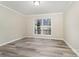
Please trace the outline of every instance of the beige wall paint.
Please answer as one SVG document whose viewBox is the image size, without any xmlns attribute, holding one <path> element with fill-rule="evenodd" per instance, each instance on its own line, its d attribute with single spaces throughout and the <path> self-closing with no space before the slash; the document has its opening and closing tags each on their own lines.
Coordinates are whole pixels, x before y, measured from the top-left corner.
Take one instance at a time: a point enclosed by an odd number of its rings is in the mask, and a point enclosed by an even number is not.
<svg viewBox="0 0 79 59">
<path fill-rule="evenodd" d="M 15 12 L 12 10 L 11 10 L 8 8 L 2 5 L 0 5 L 0 44 L 3 43 L 8 42 L 12 40 L 19 39 L 17 38 L 22 38 L 24 36 L 25 30 L 25 26 L 24 21 L 25 23 L 24 18 L 25 20 L 24 16 L 20 15 L 20 14 Z"/>
<path fill-rule="evenodd" d="M 33 20 L 40 18 L 44 18 L 45 17 L 46 18 L 51 17 L 52 21 L 52 38 L 61 39 L 63 39 L 63 13 L 53 13 L 47 14 L 33 15 L 24 16 L 19 13 L 18 13 L 15 11 L 5 6 L 1 5 L 0 6 L 0 44 L 3 43 L 11 41 L 16 39 L 26 37 L 24 36 L 28 37 L 26 36 L 32 36 L 33 38 L 33 31 L 32 33 L 33 29 Z"/>
<path fill-rule="evenodd" d="M 46 17 L 47 19 L 47 17 L 51 17 L 52 19 L 52 38 L 62 39 L 63 37 L 63 24 L 62 13 L 58 13 L 46 14 L 36 15 L 32 15 L 24 16 L 19 13 L 18 13 L 15 11 L 5 6 L 1 5 L 0 6 L 0 44 L 8 42 L 16 39 L 21 38 L 27 36 L 25 37 L 30 36 L 34 37 L 33 36 L 33 31 L 32 33 L 33 29 L 33 21 L 34 19 Z"/>
<path fill-rule="evenodd" d="M 64 34 L 65 38 L 65 39 L 72 47 L 73 48 L 78 52 L 79 50 L 79 45 L 78 47 L 79 43 L 79 2 L 75 2 L 71 7 L 64 15 L 65 19 L 64 17 L 65 21 L 64 22 L 64 30 L 65 36 Z"/>
<path fill-rule="evenodd" d="M 52 38 L 61 39 L 63 39 L 63 13 L 51 13 L 49 14 L 45 14 L 35 15 L 31 15 L 27 16 L 26 23 L 26 27 L 27 33 L 26 31 L 26 36 L 32 36 L 33 38 L 33 21 L 40 18 L 46 18 L 50 17 L 52 21 Z M 46 37 L 46 36 L 45 35 L 45 37 Z"/>
</svg>

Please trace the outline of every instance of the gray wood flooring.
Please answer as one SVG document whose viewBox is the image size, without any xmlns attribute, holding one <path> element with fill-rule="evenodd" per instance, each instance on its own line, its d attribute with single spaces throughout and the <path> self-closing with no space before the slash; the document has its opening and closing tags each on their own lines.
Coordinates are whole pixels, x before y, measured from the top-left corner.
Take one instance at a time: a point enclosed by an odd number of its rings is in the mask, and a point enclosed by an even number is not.
<svg viewBox="0 0 79 59">
<path fill-rule="evenodd" d="M 41 39 L 27 38 L 23 38 L 23 39 L 10 43 L 6 45 L 0 47 L 0 57 L 76 57 L 77 55 L 67 46 L 63 40 L 57 40 L 45 39 Z"/>
</svg>

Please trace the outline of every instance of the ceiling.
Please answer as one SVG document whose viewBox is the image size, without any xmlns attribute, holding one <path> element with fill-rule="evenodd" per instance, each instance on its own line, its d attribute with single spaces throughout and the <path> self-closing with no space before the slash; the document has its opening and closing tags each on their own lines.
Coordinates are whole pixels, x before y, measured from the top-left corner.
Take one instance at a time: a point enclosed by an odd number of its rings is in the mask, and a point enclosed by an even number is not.
<svg viewBox="0 0 79 59">
<path fill-rule="evenodd" d="M 72 2 L 70 1 L 40 1 L 40 5 L 39 6 L 35 6 L 33 5 L 33 1 L 1 1 L 0 3 L 6 6 L 19 12 L 25 15 L 29 15 L 38 14 L 42 14 L 51 13 L 60 12 L 64 12 L 71 6 Z"/>
</svg>

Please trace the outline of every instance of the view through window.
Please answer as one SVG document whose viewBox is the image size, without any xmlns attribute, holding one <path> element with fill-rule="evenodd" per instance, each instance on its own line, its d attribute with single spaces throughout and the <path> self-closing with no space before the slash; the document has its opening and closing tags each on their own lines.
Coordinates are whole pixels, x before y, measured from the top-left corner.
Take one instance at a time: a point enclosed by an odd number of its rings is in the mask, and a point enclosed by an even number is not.
<svg viewBox="0 0 79 59">
<path fill-rule="evenodd" d="M 35 20 L 34 27 L 34 34 L 40 34 L 47 35 L 51 35 L 51 18 L 46 18 L 44 19 L 39 19 Z"/>
</svg>

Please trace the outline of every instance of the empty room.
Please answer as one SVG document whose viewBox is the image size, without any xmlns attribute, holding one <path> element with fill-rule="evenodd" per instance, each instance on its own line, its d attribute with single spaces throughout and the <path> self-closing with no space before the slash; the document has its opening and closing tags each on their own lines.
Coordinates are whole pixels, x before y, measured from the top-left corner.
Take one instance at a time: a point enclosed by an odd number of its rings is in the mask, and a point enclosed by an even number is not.
<svg viewBox="0 0 79 59">
<path fill-rule="evenodd" d="M 0 1 L 0 57 L 78 57 L 79 55 L 79 23 L 79 1 Z"/>
</svg>

